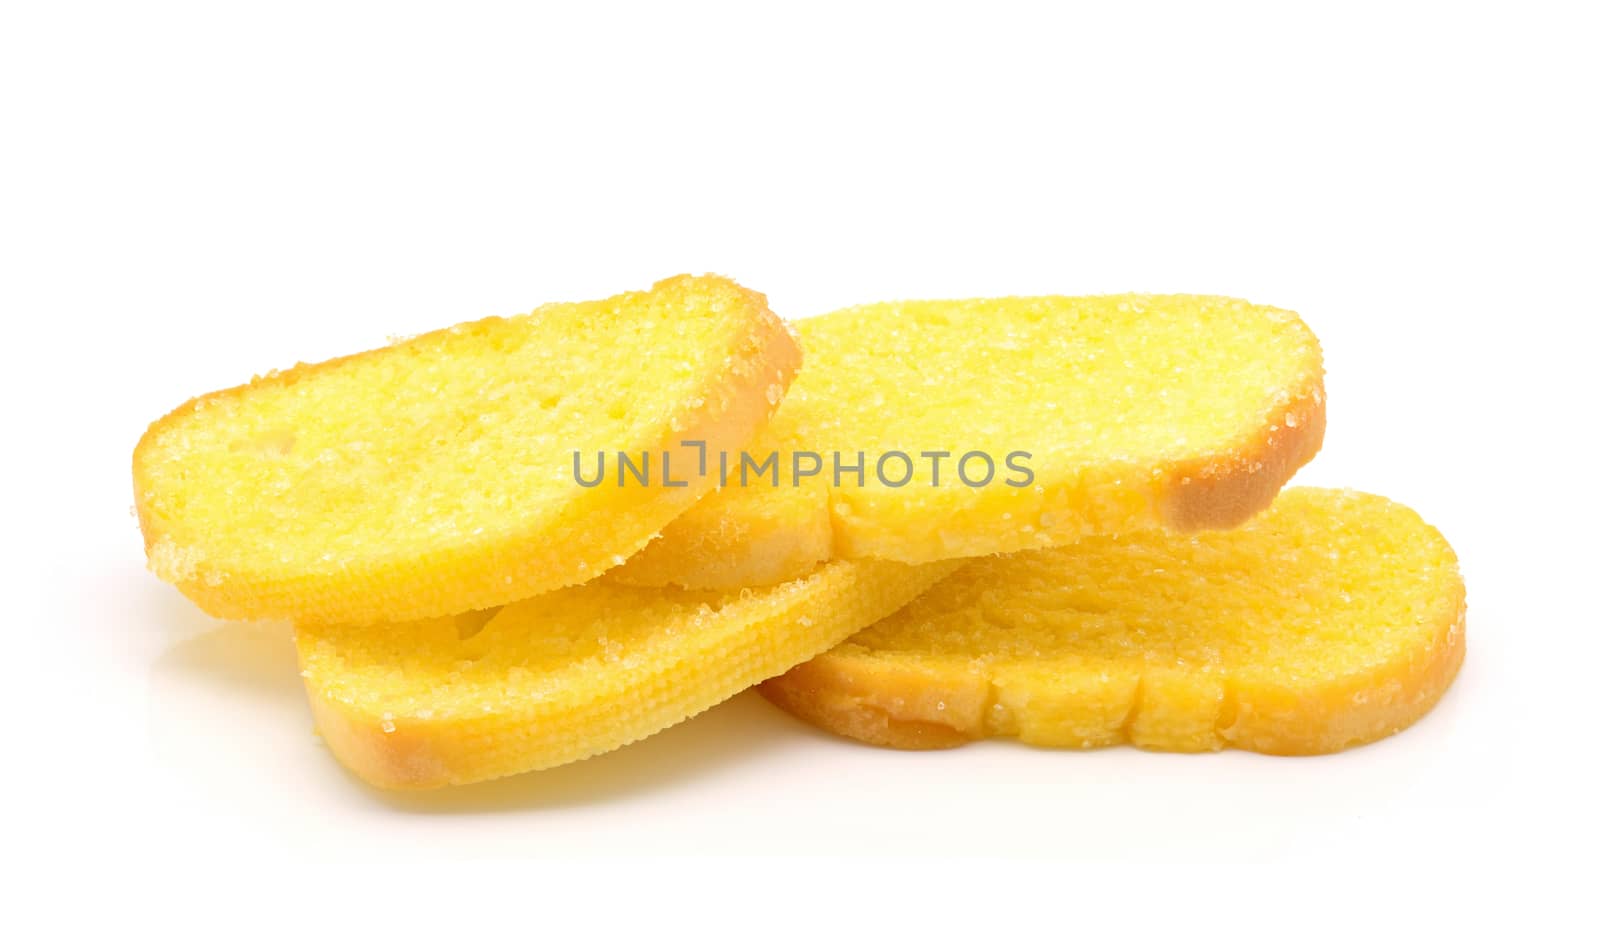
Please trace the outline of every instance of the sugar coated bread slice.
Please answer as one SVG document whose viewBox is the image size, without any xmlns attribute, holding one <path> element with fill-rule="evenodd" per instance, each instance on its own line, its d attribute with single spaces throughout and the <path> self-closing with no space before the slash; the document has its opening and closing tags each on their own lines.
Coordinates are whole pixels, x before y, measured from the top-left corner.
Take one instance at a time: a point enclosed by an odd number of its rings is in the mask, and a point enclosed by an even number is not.
<svg viewBox="0 0 1600 928">
<path fill-rule="evenodd" d="M 623 582 L 712 588 L 775 582 L 831 557 L 878 557 L 913 563 L 1062 545 L 1087 535 L 1168 527 L 1183 530 L 1232 527 L 1267 505 L 1281 485 L 1320 448 L 1325 420 L 1320 348 L 1312 332 L 1291 312 L 1220 297 L 1132 295 L 885 303 L 843 310 L 797 323 L 808 361 L 759 451 L 779 451 L 779 486 L 738 473 L 615 574 Z M 822 459 L 792 466 L 795 452 L 814 452 Z M 821 473 L 796 483 L 793 474 L 821 464 Z"/>
<path fill-rule="evenodd" d="M 1237 529 L 1190 535 L 1156 533 L 1090 538 L 1071 546 L 973 561 L 911 604 L 846 643 L 761 687 L 768 699 L 825 729 L 869 743 L 905 748 L 946 747 L 985 737 L 1014 737 L 1035 745 L 1078 748 L 1127 743 L 1158 750 L 1203 751 L 1234 747 L 1272 754 L 1327 753 L 1387 736 L 1424 716 L 1450 684 L 1465 654 L 1465 592 L 1455 556 L 1443 537 L 1411 510 L 1383 498 L 1351 491 L 1291 488 L 1262 516 Z"/>
<path fill-rule="evenodd" d="M 602 580 L 499 608 L 453 618 L 367 626 L 297 626 L 303 678 L 320 734 L 338 759 L 364 780 L 384 788 L 423 788 L 477 781 L 564 764 L 616 748 L 675 724 L 813 656 L 901 606 L 954 569 L 954 565 L 909 566 L 882 562 L 834 562 L 801 579 L 758 591 L 712 594 L 624 587 Z"/>
<path fill-rule="evenodd" d="M 799 361 L 799 349 L 762 295 L 715 276 L 663 280 L 650 289 L 594 302 L 548 305 L 526 315 L 462 324 L 359 355 L 295 368 L 190 401 L 150 427 L 133 454 L 135 496 L 150 566 L 208 612 L 224 618 L 282 618 L 323 623 L 395 621 L 451 614 L 501 604 L 592 578 L 632 554 L 709 489 L 713 478 L 679 464 L 669 486 L 660 473 L 662 452 L 682 453 L 684 441 L 704 441 L 709 452 L 743 448 L 776 408 Z M 655 478 L 587 487 L 579 482 L 573 455 L 615 455 L 654 458 Z"/>
</svg>

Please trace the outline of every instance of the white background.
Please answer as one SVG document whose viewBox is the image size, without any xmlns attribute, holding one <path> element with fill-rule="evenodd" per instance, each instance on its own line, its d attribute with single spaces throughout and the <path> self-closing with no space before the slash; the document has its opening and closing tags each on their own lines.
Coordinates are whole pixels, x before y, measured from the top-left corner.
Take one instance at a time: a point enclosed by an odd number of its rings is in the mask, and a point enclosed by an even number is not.
<svg viewBox="0 0 1600 928">
<path fill-rule="evenodd" d="M 1031 903 L 1027 920 L 1104 924 L 1164 913 L 1170 922 L 1364 920 L 1588 905 L 1595 843 L 1595 320 L 1600 257 L 1595 32 L 1574 4 L 1116 6 L 1116 14 L 1045 8 L 831 5 L 622 6 L 8 3 L 0 15 L 0 308 L 4 314 L 6 560 L 9 587 L 4 843 L 26 866 L 0 904 L 62 916 L 79 907 L 226 919 L 280 911 L 312 924 L 330 901 L 378 917 L 464 915 L 501 892 L 516 897 L 495 918 L 573 924 L 629 910 L 781 921 L 813 906 L 846 923 L 862 907 L 1000 923 L 1002 903 Z M 749 694 L 648 742 L 566 769 L 426 796 L 386 797 L 347 777 L 313 737 L 284 628 L 213 622 L 144 571 L 127 465 L 145 424 L 193 394 L 461 320 L 640 287 L 675 272 L 733 274 L 792 317 L 882 298 L 1147 290 L 1225 293 L 1298 310 L 1324 340 L 1331 406 L 1326 449 L 1299 482 L 1359 486 L 1412 504 L 1456 543 L 1469 585 L 1469 657 L 1453 691 L 1414 729 L 1370 747 L 1317 759 L 1038 751 L 1000 742 L 929 755 L 877 751 L 816 734 Z M 549 857 L 500 869 L 483 857 Z"/>
</svg>

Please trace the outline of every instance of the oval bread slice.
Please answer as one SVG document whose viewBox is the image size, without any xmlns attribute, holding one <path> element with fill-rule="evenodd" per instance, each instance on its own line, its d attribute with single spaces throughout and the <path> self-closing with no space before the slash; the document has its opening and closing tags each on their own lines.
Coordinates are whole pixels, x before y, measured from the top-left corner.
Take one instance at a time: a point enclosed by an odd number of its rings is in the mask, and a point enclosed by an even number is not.
<svg viewBox="0 0 1600 928">
<path fill-rule="evenodd" d="M 673 524 L 614 576 L 627 583 L 712 588 L 776 582 L 830 558 L 875 557 L 915 563 L 1057 546 L 1091 535 L 1169 527 L 1181 530 L 1232 527 L 1265 507 L 1290 476 L 1319 450 L 1324 430 L 1323 370 L 1318 340 L 1294 313 L 1223 297 L 1131 295 L 884 303 L 843 310 L 796 323 L 808 361 L 760 449 L 780 451 L 781 480 L 733 481 Z M 794 483 L 789 456 L 798 450 L 822 456 L 822 474 Z M 865 463 L 862 474 L 833 467 L 836 451 L 846 466 Z M 916 471 L 902 487 L 906 465 L 904 454 Z"/>
<path fill-rule="evenodd" d="M 759 591 L 713 594 L 631 588 L 601 580 L 481 613 L 417 622 L 366 626 L 296 626 L 303 676 L 318 729 L 335 756 L 356 775 L 379 788 L 412 789 L 474 782 L 563 764 L 616 748 L 671 726 L 815 655 L 903 605 L 954 569 L 955 565 L 902 565 L 883 562 L 834 562 L 804 578 Z"/>
<path fill-rule="evenodd" d="M 323 623 L 397 621 L 445 615 L 496 605 L 585 581 L 622 562 L 711 488 L 711 477 L 686 466 L 696 453 L 680 443 L 703 440 L 709 452 L 744 447 L 775 410 L 799 362 L 799 348 L 761 295 L 717 276 L 682 276 L 606 300 L 546 306 L 526 315 L 465 323 L 362 354 L 295 368 L 190 401 L 151 426 L 133 453 L 134 488 L 150 568 L 209 613 L 222 618 L 280 618 Z M 654 479 L 585 487 L 578 480 L 573 457 L 617 454 L 653 457 Z M 660 475 L 662 452 L 682 454 L 669 487 Z"/>
<path fill-rule="evenodd" d="M 1161 751 L 1206 751 L 1233 747 L 1271 754 L 1320 754 L 1382 738 L 1415 722 L 1441 698 L 1462 663 L 1465 645 L 1465 592 L 1455 556 L 1443 537 L 1410 509 L 1376 496 L 1349 491 L 1298 488 L 1285 491 L 1267 512 L 1238 529 L 1192 535 L 1157 533 L 1091 538 L 1067 547 L 973 561 L 899 612 L 761 688 L 769 700 L 824 729 L 868 743 L 903 748 L 937 748 L 989 737 L 1009 737 L 1040 746 L 1082 748 L 1127 743 Z"/>
</svg>

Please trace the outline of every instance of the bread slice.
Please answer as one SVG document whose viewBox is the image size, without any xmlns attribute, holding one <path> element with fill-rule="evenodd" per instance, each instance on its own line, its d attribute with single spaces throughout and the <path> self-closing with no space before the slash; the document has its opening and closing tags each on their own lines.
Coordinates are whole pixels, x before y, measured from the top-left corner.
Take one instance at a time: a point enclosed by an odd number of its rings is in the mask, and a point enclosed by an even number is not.
<svg viewBox="0 0 1600 928">
<path fill-rule="evenodd" d="M 1206 751 L 1234 747 L 1272 754 L 1316 754 L 1336 751 L 1395 733 L 1427 713 L 1453 680 L 1465 652 L 1465 591 L 1453 552 L 1440 533 L 1403 505 L 1352 490 L 1290 489 L 1261 517 L 1237 529 L 1190 536 L 1162 533 L 1090 538 L 1072 546 L 974 561 L 903 609 L 848 642 L 762 686 L 764 695 L 790 712 L 833 732 L 870 743 L 903 748 L 942 748 L 985 737 L 1013 737 L 1034 745 L 1081 748 L 1126 743 L 1157 750 Z"/>
<path fill-rule="evenodd" d="M 505 603 L 590 579 L 625 559 L 711 488 L 713 475 L 688 466 L 697 454 L 684 441 L 704 441 L 710 453 L 743 448 L 776 408 L 799 362 L 799 348 L 761 295 L 717 276 L 681 276 L 603 301 L 545 306 L 527 315 L 461 324 L 366 353 L 295 368 L 190 401 L 151 426 L 133 453 L 135 495 L 150 567 L 213 616 L 327 623 L 398 621 L 453 614 Z M 654 478 L 584 487 L 576 477 L 593 478 L 599 456 L 653 457 Z M 661 453 L 677 453 L 671 483 L 661 479 Z"/>
<path fill-rule="evenodd" d="M 481 613 L 410 623 L 367 626 L 296 626 L 302 673 L 318 729 L 335 756 L 359 777 L 381 788 L 405 789 L 460 784 L 556 766 L 617 748 L 685 719 L 838 643 L 904 604 L 953 570 L 955 565 L 908 566 L 881 562 L 835 562 L 802 579 L 754 592 L 708 594 L 624 587 L 602 580 Z"/>
<path fill-rule="evenodd" d="M 884 303 L 843 310 L 797 323 L 808 361 L 764 442 L 765 449 L 814 451 L 824 458 L 823 474 L 795 486 L 787 464 L 780 486 L 735 484 L 704 500 L 614 575 L 623 582 L 710 588 L 776 582 L 830 558 L 878 557 L 913 563 L 1064 545 L 1087 535 L 1165 528 L 1188 530 L 1232 527 L 1269 504 L 1279 487 L 1320 448 L 1325 423 L 1321 354 L 1315 336 L 1293 313 L 1221 297 L 1130 295 Z M 833 451 L 849 466 L 865 452 L 864 486 L 848 471 L 834 486 Z M 917 468 L 911 482 L 898 488 L 905 462 L 893 458 L 882 476 L 875 466 L 886 454 L 899 451 Z M 971 451 L 987 454 L 996 467 L 990 483 L 980 456 L 961 480 L 959 460 Z M 1007 466 L 1012 452 L 1023 452 L 1032 480 Z M 931 486 L 935 460 L 942 464 L 940 487 Z"/>
</svg>

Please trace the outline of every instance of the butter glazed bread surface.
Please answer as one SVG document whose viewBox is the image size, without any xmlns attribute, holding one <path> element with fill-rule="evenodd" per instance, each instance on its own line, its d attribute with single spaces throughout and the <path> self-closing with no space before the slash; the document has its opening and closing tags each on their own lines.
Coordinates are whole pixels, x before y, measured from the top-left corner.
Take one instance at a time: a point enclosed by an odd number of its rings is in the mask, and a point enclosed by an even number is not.
<svg viewBox="0 0 1600 928">
<path fill-rule="evenodd" d="M 786 470 L 777 488 L 765 480 L 726 487 L 703 500 L 614 575 L 624 583 L 719 588 L 776 582 L 833 557 L 875 557 L 914 563 L 1057 546 L 1091 535 L 1164 528 L 1187 530 L 1232 527 L 1265 507 L 1288 478 L 1320 449 L 1325 420 L 1321 353 L 1316 338 L 1294 313 L 1225 297 L 1127 294 L 1114 296 L 1014 298 L 883 303 L 847 309 L 797 322 L 807 363 L 772 425 L 756 442 L 759 453 L 813 451 L 825 458 L 824 473 L 796 485 Z M 958 475 L 959 458 L 982 451 L 997 465 L 993 480 L 974 488 Z M 897 460 L 880 476 L 874 464 L 887 452 L 905 452 L 919 470 L 907 486 L 891 486 L 904 469 Z M 833 451 L 852 464 L 865 453 L 864 481 L 849 473 L 834 487 Z M 1031 481 L 1006 467 L 1012 452 L 1023 452 Z M 939 486 L 932 486 L 932 456 L 943 453 Z M 972 483 L 986 475 L 980 458 L 973 458 Z"/>
<path fill-rule="evenodd" d="M 545 306 L 526 315 L 464 323 L 366 353 L 284 371 L 190 401 L 151 426 L 133 454 L 135 498 L 150 567 L 210 614 L 225 618 L 280 618 L 319 623 L 365 623 L 410 620 L 494 606 L 585 581 L 624 561 L 710 488 L 710 478 L 683 468 L 683 480 L 584 487 L 575 478 L 573 452 L 658 456 L 685 441 L 705 441 L 709 451 L 743 448 L 774 412 L 799 362 L 799 348 L 761 295 L 714 276 L 684 277 L 600 301 Z"/>
<path fill-rule="evenodd" d="M 413 789 L 466 783 L 565 764 L 616 748 L 673 725 L 825 650 L 912 599 L 954 569 L 954 565 L 902 565 L 883 562 L 834 562 L 804 578 L 761 590 L 710 594 L 622 587 L 604 579 L 492 610 L 441 619 L 367 626 L 297 626 L 296 634 L 304 682 L 319 732 L 336 757 L 355 774 L 380 788 Z"/>
<path fill-rule="evenodd" d="M 1238 529 L 1194 534 L 1147 533 L 1089 538 L 1071 546 L 973 561 L 918 599 L 841 646 L 761 686 L 764 695 L 793 714 L 833 732 L 870 743 L 901 748 L 939 748 L 987 737 L 1009 737 L 1040 746 L 1084 748 L 1124 743 L 1167 751 L 1208 751 L 1232 747 L 1272 754 L 1323 754 L 1382 738 L 1412 724 L 1433 706 L 1454 679 L 1465 652 L 1465 592 L 1454 553 L 1440 533 L 1403 505 L 1359 492 L 1296 488 L 1284 492 L 1267 512 Z"/>
</svg>

